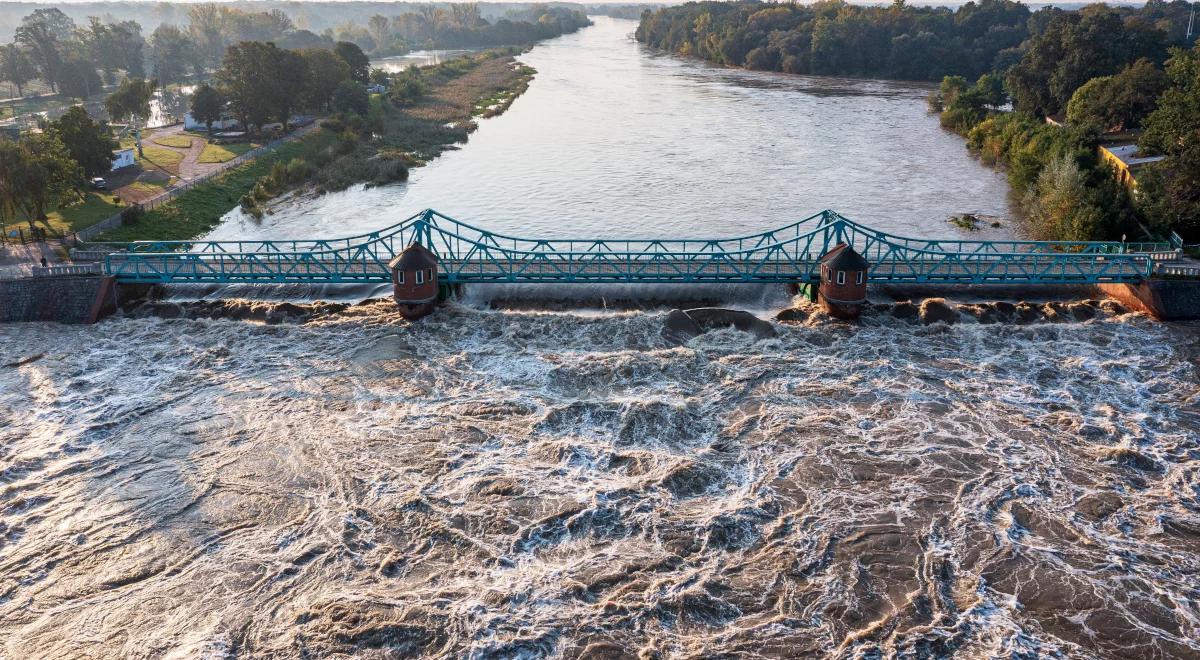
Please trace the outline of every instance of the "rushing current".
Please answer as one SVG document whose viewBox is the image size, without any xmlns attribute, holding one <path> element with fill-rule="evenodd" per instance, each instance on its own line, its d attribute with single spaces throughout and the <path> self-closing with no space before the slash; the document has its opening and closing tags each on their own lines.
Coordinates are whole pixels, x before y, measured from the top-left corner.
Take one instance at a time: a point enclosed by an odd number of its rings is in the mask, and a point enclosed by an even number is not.
<svg viewBox="0 0 1200 660">
<path fill-rule="evenodd" d="M 528 90 L 501 116 L 481 121 L 466 145 L 412 171 L 410 183 L 301 199 L 281 204 L 261 222 L 235 209 L 211 235 L 214 239 L 348 236 L 373 231 L 430 207 L 468 223 L 505 233 L 541 237 L 722 237 L 767 231 L 829 208 L 876 228 L 922 237 L 1011 235 L 1005 178 L 972 158 L 959 138 L 942 130 L 925 105 L 930 86 L 896 82 L 796 76 L 726 69 L 652 52 L 631 38 L 637 22 L 594 16 L 595 26 L 538 45 L 520 58 L 538 71 Z M 967 232 L 948 223 L 949 217 L 965 212 L 1000 218 L 1002 228 Z"/>
<path fill-rule="evenodd" d="M 1200 332 L 1195 325 L 1163 324 L 1115 311 L 1081 323 L 919 325 L 871 311 L 859 327 L 834 323 L 778 324 L 776 339 L 719 329 L 672 348 L 659 335 L 662 313 L 496 312 L 452 304 L 414 325 L 399 319 L 390 302 L 377 302 L 276 325 L 240 321 L 128 316 L 89 327 L 0 325 L 0 655 L 7 657 L 472 657 L 479 658 L 756 657 L 1195 657 L 1200 651 L 1200 445 Z"/>
</svg>

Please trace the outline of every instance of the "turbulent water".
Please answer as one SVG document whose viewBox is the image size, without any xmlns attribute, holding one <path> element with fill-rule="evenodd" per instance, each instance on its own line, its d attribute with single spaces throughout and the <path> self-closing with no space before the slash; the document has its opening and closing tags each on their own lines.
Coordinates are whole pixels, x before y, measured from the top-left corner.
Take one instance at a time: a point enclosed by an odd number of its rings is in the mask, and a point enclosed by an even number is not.
<svg viewBox="0 0 1200 660">
<path fill-rule="evenodd" d="M 430 207 L 469 223 L 502 232 L 536 236 L 581 236 L 724 237 L 773 229 L 830 207 L 879 229 L 923 237 L 987 237 L 1011 233 L 1005 176 L 971 158 L 960 138 L 942 130 L 925 105 L 930 86 L 899 82 L 796 76 L 719 68 L 648 51 L 631 38 L 636 22 L 594 16 L 596 26 L 540 44 L 520 58 L 539 71 L 528 89 L 502 116 L 484 120 L 465 146 L 413 171 L 409 184 L 347 191 L 283 204 L 260 222 L 236 210 L 210 236 L 223 239 L 341 236 L 374 231 Z M 1002 228 L 968 232 L 949 224 L 949 216 L 967 212 L 1002 217 Z"/>
<path fill-rule="evenodd" d="M 932 657 L 1196 657 L 1200 638 L 1200 328 L 1116 313 L 1069 323 L 923 325 L 872 312 L 859 327 L 825 322 L 777 326 L 776 339 L 719 329 L 672 348 L 660 336 L 663 313 L 501 312 L 450 304 L 418 324 L 407 324 L 382 302 L 325 309 L 307 321 L 272 325 L 242 321 L 127 316 L 86 328 L 33 324 L 0 326 L 0 651 L 5 657 L 499 657 Z"/>
</svg>

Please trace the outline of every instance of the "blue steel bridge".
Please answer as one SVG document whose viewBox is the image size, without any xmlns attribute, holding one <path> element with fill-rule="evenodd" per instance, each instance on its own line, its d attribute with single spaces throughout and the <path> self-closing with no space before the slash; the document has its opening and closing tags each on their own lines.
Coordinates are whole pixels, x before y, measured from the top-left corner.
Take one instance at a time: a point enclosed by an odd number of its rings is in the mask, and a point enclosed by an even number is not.
<svg viewBox="0 0 1200 660">
<path fill-rule="evenodd" d="M 818 259 L 836 244 L 847 242 L 870 262 L 869 281 L 899 283 L 1035 284 L 1135 282 L 1151 276 L 1155 263 L 1150 253 L 1167 245 L 1109 242 L 968 241 L 915 239 L 877 231 L 828 210 L 774 230 L 739 237 L 710 239 L 542 239 L 507 236 L 464 223 L 429 209 L 387 228 L 348 238 L 303 240 L 138 242 L 105 245 L 104 271 L 124 283 L 354 283 L 391 281 L 387 262 L 414 241 L 439 255 L 439 281 L 444 284 L 502 283 L 818 283 Z"/>
</svg>

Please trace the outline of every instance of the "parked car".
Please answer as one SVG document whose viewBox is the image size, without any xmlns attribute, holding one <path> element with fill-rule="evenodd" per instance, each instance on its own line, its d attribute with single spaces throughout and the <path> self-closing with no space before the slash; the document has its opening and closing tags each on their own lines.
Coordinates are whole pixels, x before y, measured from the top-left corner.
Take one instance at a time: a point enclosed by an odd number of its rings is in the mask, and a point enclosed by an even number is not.
<svg viewBox="0 0 1200 660">
<path fill-rule="evenodd" d="M 91 179 L 92 189 L 101 190 L 107 190 L 107 183 L 103 178 L 98 177 Z"/>
</svg>

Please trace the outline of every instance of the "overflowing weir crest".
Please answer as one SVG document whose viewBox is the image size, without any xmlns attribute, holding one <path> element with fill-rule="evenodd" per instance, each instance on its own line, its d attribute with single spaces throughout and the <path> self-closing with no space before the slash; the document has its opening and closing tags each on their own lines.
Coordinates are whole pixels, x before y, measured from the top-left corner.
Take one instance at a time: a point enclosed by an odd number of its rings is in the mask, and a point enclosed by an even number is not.
<svg viewBox="0 0 1200 660">
<path fill-rule="evenodd" d="M 983 241 L 914 239 L 877 231 L 828 210 L 774 230 L 734 238 L 624 239 L 539 239 L 508 236 L 466 224 L 430 209 L 379 231 L 347 238 L 314 240 L 143 242 L 105 245 L 104 271 L 125 283 L 341 283 L 386 282 L 392 277 L 387 262 L 412 243 L 419 243 L 438 255 L 438 280 L 444 283 L 773 283 L 819 282 L 819 258 L 839 243 L 847 243 L 870 262 L 869 281 L 906 283 L 1039 284 L 1136 282 L 1148 277 L 1155 267 L 1151 253 L 1158 245 L 1111 242 Z"/>
</svg>

